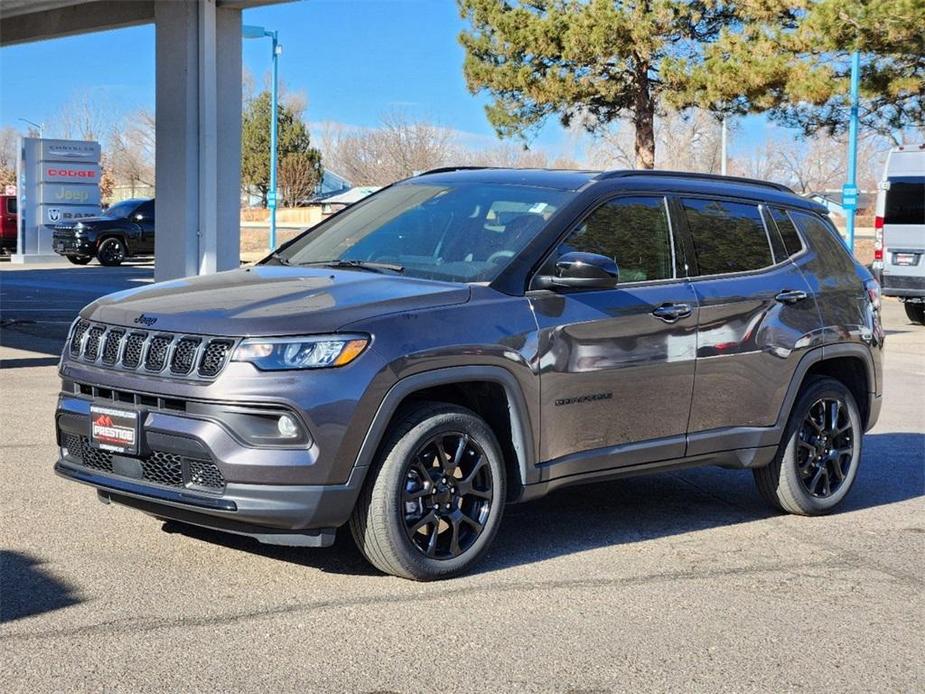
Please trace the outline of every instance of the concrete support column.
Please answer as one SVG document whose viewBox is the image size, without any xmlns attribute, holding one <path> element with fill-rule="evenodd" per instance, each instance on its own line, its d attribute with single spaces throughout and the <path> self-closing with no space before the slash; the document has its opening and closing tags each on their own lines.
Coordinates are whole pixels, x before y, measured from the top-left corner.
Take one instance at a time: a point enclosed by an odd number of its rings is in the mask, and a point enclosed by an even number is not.
<svg viewBox="0 0 925 694">
<path fill-rule="evenodd" d="M 156 43 L 156 281 L 235 268 L 239 266 L 240 206 L 241 56 L 241 10 L 215 6 L 215 0 L 181 0 L 155 3 Z"/>
</svg>

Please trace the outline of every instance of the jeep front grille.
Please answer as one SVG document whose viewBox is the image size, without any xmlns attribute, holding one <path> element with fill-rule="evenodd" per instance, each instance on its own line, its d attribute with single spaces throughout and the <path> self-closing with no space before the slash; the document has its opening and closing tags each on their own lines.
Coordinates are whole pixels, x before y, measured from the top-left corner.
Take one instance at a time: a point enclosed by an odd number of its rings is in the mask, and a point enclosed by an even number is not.
<svg viewBox="0 0 925 694">
<path fill-rule="evenodd" d="M 225 480 L 219 468 L 212 461 L 195 459 L 164 451 L 153 450 L 148 456 L 141 457 L 142 479 L 155 484 L 177 488 L 200 488 L 210 491 L 223 491 L 225 486 Z M 69 459 L 85 467 L 113 475 L 113 453 L 91 446 L 87 437 L 66 433 L 62 435 L 61 443 Z"/>
<path fill-rule="evenodd" d="M 74 323 L 66 352 L 74 359 L 78 361 L 116 369 L 194 379 L 211 379 L 216 377 L 226 365 L 237 341 L 230 338 L 214 338 L 170 333 L 129 330 L 81 319 Z"/>
</svg>

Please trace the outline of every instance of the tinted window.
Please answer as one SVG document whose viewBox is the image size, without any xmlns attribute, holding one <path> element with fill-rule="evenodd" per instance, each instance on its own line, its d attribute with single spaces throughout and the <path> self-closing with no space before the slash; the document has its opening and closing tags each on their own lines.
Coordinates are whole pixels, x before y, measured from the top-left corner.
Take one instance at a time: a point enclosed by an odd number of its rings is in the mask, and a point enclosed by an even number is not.
<svg viewBox="0 0 925 694">
<path fill-rule="evenodd" d="M 920 179 L 912 181 L 890 180 L 890 187 L 886 194 L 886 199 L 884 219 L 885 224 L 915 224 L 920 225 L 925 224 L 925 180 Z"/>
<path fill-rule="evenodd" d="M 796 228 L 790 218 L 784 210 L 780 208 L 770 208 L 772 217 L 783 241 L 785 247 L 789 256 L 793 256 L 803 250 L 802 242 Z"/>
<path fill-rule="evenodd" d="M 828 219 L 824 220 L 815 214 L 792 211 L 790 213 L 794 222 L 800 229 L 824 263 L 828 271 L 852 271 L 854 263 L 841 236 Z"/>
<path fill-rule="evenodd" d="M 152 200 L 141 204 L 134 213 L 136 214 L 140 214 L 146 219 L 152 219 L 154 216 L 154 201 Z"/>
<path fill-rule="evenodd" d="M 293 265 L 351 260 L 403 265 L 405 276 L 465 282 L 492 281 L 544 227 L 556 209 L 573 196 L 571 192 L 539 187 L 485 183 L 433 184 L 425 178 L 385 189 L 314 228 L 280 252 L 279 257 Z"/>
<path fill-rule="evenodd" d="M 116 219 L 120 219 L 127 218 L 135 209 L 138 205 L 138 202 L 133 200 L 129 200 L 116 203 L 110 206 L 103 214 L 104 216 Z"/>
<path fill-rule="evenodd" d="M 603 205 L 592 212 L 558 249 L 556 257 L 571 251 L 589 252 L 609 257 L 615 261 L 620 271 L 620 282 L 633 282 L 673 278 L 673 266 L 669 225 L 664 198 L 657 197 L 628 197 L 615 200 Z"/>
<path fill-rule="evenodd" d="M 17 198 L 13 197 L 8 197 L 6 203 L 6 210 L 8 214 L 17 214 Z"/>
<path fill-rule="evenodd" d="M 700 275 L 731 273 L 759 269 L 773 264 L 768 238 L 757 205 L 714 200 L 684 199 L 683 204 L 695 249 Z"/>
<path fill-rule="evenodd" d="M 774 221 L 768 218 L 770 211 L 767 207 L 762 206 L 765 225 L 767 230 L 771 245 L 775 262 L 778 263 L 787 258 L 789 254 L 787 252 L 780 234 Z"/>
</svg>

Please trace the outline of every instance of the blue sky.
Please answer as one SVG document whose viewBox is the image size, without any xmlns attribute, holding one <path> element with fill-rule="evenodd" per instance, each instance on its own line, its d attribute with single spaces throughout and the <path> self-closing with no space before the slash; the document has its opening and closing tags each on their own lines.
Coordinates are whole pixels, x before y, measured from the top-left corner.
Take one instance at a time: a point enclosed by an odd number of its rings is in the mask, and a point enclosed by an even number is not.
<svg viewBox="0 0 925 694">
<path fill-rule="evenodd" d="M 243 22 L 279 30 L 284 50 L 280 65 L 281 77 L 291 89 L 306 93 L 309 104 L 306 116 L 310 122 L 330 121 L 359 126 L 374 126 L 382 112 L 397 108 L 467 134 L 468 143 L 490 145 L 497 142 L 482 109 L 488 99 L 468 93 L 462 73 L 463 52 L 456 38 L 463 25 L 453 0 L 310 0 L 246 10 Z M 17 118 L 53 123 L 67 103 L 83 92 L 101 101 L 114 118 L 154 104 L 154 25 L 78 36 L 0 49 L 0 124 L 26 128 Z M 260 84 L 269 68 L 269 42 L 265 40 L 244 41 L 244 63 Z M 553 122 L 542 130 L 536 142 L 554 154 L 570 154 L 570 138 Z M 756 141 L 767 126 L 764 118 L 749 118 L 742 123 L 736 140 L 740 147 Z"/>
</svg>

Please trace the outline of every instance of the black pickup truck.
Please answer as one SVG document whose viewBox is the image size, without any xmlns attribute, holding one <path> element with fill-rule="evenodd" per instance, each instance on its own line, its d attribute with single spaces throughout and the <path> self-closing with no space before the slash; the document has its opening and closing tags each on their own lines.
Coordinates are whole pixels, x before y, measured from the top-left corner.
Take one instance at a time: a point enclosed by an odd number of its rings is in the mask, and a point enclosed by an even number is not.
<svg viewBox="0 0 925 694">
<path fill-rule="evenodd" d="M 56 253 L 64 256 L 71 262 L 78 265 L 87 265 L 95 256 L 103 266 L 115 266 L 120 264 L 128 257 L 154 254 L 155 232 L 155 199 L 129 199 L 114 204 L 98 216 L 85 218 L 72 225 L 55 227 L 53 238 L 53 247 Z"/>
</svg>

